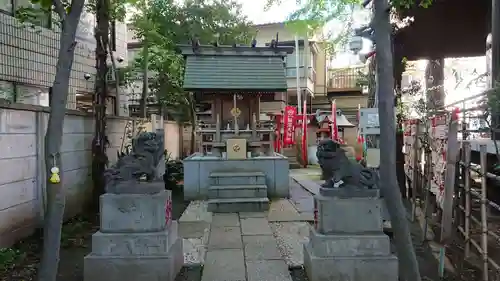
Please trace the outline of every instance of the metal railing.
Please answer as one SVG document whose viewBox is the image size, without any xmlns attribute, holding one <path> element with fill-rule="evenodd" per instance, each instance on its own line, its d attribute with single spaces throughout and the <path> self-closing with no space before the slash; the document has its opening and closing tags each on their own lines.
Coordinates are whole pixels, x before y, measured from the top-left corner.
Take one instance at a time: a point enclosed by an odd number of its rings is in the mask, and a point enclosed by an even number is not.
<svg viewBox="0 0 500 281">
<path fill-rule="evenodd" d="M 355 67 L 332 69 L 328 69 L 328 88 L 332 89 L 336 89 L 353 90 L 361 89 L 361 85 L 359 83 L 362 78 L 362 73 L 366 73 L 366 67 L 361 66 L 359 67 Z"/>
</svg>

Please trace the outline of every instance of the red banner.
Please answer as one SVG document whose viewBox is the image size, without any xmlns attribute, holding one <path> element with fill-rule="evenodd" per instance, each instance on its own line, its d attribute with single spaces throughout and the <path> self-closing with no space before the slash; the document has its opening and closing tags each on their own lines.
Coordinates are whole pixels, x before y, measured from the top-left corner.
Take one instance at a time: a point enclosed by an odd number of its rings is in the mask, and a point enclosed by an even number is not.
<svg viewBox="0 0 500 281">
<path fill-rule="evenodd" d="M 283 145 L 286 146 L 291 145 L 294 143 L 293 139 L 295 126 L 294 125 L 295 120 L 297 113 L 296 107 L 290 106 L 286 106 L 285 108 L 284 125 Z"/>
</svg>

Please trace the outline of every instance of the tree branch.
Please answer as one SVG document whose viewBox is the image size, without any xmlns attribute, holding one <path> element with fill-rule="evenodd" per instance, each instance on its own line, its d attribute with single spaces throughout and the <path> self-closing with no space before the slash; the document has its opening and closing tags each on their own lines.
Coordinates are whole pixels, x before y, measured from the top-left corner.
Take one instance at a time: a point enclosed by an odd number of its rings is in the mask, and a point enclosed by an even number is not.
<svg viewBox="0 0 500 281">
<path fill-rule="evenodd" d="M 83 5 L 81 6 L 85 5 L 85 0 L 72 0 L 71 3 L 71 8 L 68 15 L 71 17 L 77 14 L 79 15 L 78 18 L 79 21 L 80 15 L 83 13 L 76 11 L 79 9 L 74 9 L 75 5 L 79 5 L 77 6 Z M 62 1 L 60 0 L 53 0 L 56 1 Z M 65 11 L 64 9 L 63 7 L 63 11 Z"/>
<path fill-rule="evenodd" d="M 66 18 L 66 11 L 63 4 L 61 0 L 53 0 L 54 9 L 57 14 L 58 14 L 62 21 L 64 21 Z"/>
</svg>

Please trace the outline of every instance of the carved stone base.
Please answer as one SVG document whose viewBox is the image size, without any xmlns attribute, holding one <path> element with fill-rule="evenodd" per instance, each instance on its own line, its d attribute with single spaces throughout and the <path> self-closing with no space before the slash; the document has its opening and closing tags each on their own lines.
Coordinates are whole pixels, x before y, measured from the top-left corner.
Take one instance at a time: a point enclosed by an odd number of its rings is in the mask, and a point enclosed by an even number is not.
<svg viewBox="0 0 500 281">
<path fill-rule="evenodd" d="M 317 228 L 318 232 L 323 234 L 336 233 L 351 233 L 356 234 L 366 232 L 382 232 L 383 228 L 382 213 L 382 201 L 378 198 L 366 198 L 362 197 L 352 198 L 339 198 L 328 196 L 319 195 L 314 196 L 315 204 L 315 208 L 318 214 L 317 221 Z"/>
<path fill-rule="evenodd" d="M 105 194 L 101 196 L 101 230 L 94 234 L 92 238 L 92 251 L 84 260 L 84 281 L 169 281 L 173 281 L 183 265 L 184 260 L 182 240 L 178 236 L 178 227 L 176 221 L 167 220 L 166 213 L 167 202 L 172 199 L 170 191 L 163 190 L 155 194 Z"/>
<path fill-rule="evenodd" d="M 176 276 L 182 267 L 184 260 L 182 246 L 182 239 L 177 239 L 170 249 L 169 254 L 159 255 L 131 256 L 99 256 L 92 253 L 85 257 L 84 262 L 84 281 L 90 281 L 156 281 L 160 280 L 165 281 L 174 281 Z"/>
<path fill-rule="evenodd" d="M 119 233 L 124 232 L 153 232 L 165 230 L 166 222 L 165 213 L 167 201 L 170 197 L 170 191 L 163 190 L 155 194 L 104 194 L 100 196 L 101 232 Z"/>
<path fill-rule="evenodd" d="M 382 214 L 382 201 L 376 195 L 373 190 L 360 190 L 357 197 L 347 198 L 347 190 L 337 189 L 332 191 L 333 196 L 315 195 L 315 203 L 318 214 L 316 228 L 311 227 L 308 244 L 304 245 L 304 268 L 308 276 L 309 281 L 329 281 L 333 280 L 352 281 L 398 281 L 398 260 L 390 251 L 390 238 L 383 233 Z M 362 196 L 364 191 L 367 197 Z"/>
<path fill-rule="evenodd" d="M 380 189 L 374 189 L 358 188 L 354 187 L 350 188 L 351 187 L 330 188 L 320 187 L 320 195 L 347 199 L 348 198 L 380 198 Z"/>
</svg>

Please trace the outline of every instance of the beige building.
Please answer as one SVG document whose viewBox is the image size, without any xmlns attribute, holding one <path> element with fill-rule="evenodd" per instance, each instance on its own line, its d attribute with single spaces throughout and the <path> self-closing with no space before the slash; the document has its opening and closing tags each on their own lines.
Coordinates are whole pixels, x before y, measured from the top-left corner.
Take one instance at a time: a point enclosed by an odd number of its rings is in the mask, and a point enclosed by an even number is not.
<svg viewBox="0 0 500 281">
<path fill-rule="evenodd" d="M 326 92 L 326 53 L 321 42 L 317 36 L 310 37 L 298 36 L 298 44 L 299 46 L 298 53 L 289 54 L 286 59 L 286 70 L 288 89 L 287 93 L 282 98 L 282 102 L 297 106 L 297 91 L 300 90 L 302 98 L 307 97 L 310 105 L 311 99 L 321 96 L 325 96 Z M 295 34 L 283 23 L 271 23 L 269 24 L 255 25 L 257 32 L 256 38 L 257 42 L 257 46 L 266 46 L 278 35 L 279 46 L 291 46 L 295 47 Z M 297 75 L 299 83 L 297 88 Z M 297 64 L 299 69 L 297 70 Z"/>
<path fill-rule="evenodd" d="M 13 16 L 15 9 L 25 5 L 30 5 L 28 0 L 0 1 L 0 97 L 14 103 L 18 103 L 49 106 L 49 97 L 50 89 L 54 80 L 59 46 L 59 28 L 48 19 L 42 20 L 40 26 L 28 27 L 21 24 Z M 91 104 L 95 81 L 95 50 L 96 46 L 94 36 L 95 17 L 91 13 L 83 12 L 77 33 L 77 42 L 70 81 L 68 102 L 67 106 L 71 109 L 91 110 Z M 123 58 L 123 63 L 118 63 L 118 67 L 126 66 L 127 60 L 127 46 L 126 42 L 127 30 L 125 25 L 118 23 L 114 29 L 114 35 L 110 36 L 115 58 Z M 128 116 L 128 106 L 124 106 L 125 97 L 116 97 L 115 90 L 110 89 L 110 103 L 108 107 L 108 114 Z M 113 75 L 109 75 L 110 80 L 114 80 Z"/>
<path fill-rule="evenodd" d="M 357 66 L 339 69 L 328 69 L 328 62 L 330 58 L 325 49 L 326 46 L 321 42 L 319 35 L 306 38 L 303 35 L 298 37 L 299 48 L 298 52 L 299 78 L 299 88 L 302 93 L 302 97 L 308 96 L 308 113 L 315 113 L 317 109 L 327 110 L 331 109 L 331 101 L 335 99 L 337 108 L 341 110 L 350 122 L 356 125 L 356 114 L 358 106 L 367 107 L 367 96 L 357 82 L 360 77 L 358 71 L 365 72 L 365 66 Z M 279 45 L 295 46 L 295 34 L 282 23 L 269 23 L 271 24 L 256 25 L 257 33 L 256 39 L 259 46 L 264 46 L 276 38 L 278 32 Z M 286 69 L 288 81 L 288 90 L 287 94 L 283 99 L 283 103 L 287 103 L 291 105 L 297 105 L 297 89 L 296 76 L 297 56 L 295 52 L 286 58 Z M 349 144 L 355 143 L 357 136 L 357 128 L 345 129 L 345 138 Z M 315 142 L 315 131 L 310 129 L 308 141 L 310 144 Z"/>
</svg>

